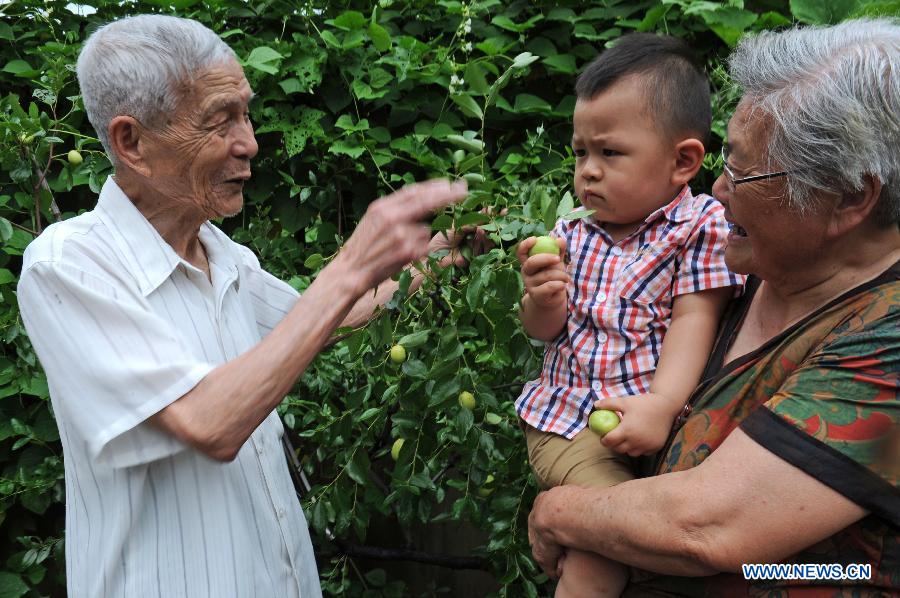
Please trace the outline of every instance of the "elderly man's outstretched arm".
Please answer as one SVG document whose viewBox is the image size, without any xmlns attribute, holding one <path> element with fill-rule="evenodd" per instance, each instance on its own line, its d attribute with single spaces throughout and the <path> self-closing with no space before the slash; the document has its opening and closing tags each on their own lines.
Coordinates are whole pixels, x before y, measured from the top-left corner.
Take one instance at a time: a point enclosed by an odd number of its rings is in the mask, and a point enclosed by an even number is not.
<svg viewBox="0 0 900 598">
<path fill-rule="evenodd" d="M 431 231 L 422 221 L 433 212 L 462 198 L 466 192 L 464 184 L 453 184 L 438 180 L 406 187 L 389 196 L 375 201 L 335 260 L 324 269 L 280 324 L 255 347 L 237 358 L 211 371 L 196 387 L 153 417 L 155 423 L 215 459 L 226 461 L 233 459 L 254 430 L 281 401 L 303 371 L 326 344 L 361 296 L 410 262 L 427 254 Z"/>
</svg>

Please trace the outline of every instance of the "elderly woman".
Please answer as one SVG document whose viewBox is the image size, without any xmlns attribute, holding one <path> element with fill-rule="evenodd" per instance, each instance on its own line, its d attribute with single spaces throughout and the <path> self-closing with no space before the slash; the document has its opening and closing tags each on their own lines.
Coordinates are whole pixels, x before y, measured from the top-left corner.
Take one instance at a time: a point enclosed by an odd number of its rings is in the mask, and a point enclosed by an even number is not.
<svg viewBox="0 0 900 598">
<path fill-rule="evenodd" d="M 900 592 L 900 501 L 897 446 L 900 405 L 900 28 L 895 20 L 859 20 L 832 27 L 796 29 L 744 39 L 730 60 L 731 75 L 744 94 L 729 124 L 724 172 L 713 188 L 732 226 L 725 258 L 731 270 L 750 275 L 744 296 L 729 308 L 701 385 L 690 398 L 658 463 L 658 475 L 602 490 L 563 486 L 538 495 L 529 523 L 534 558 L 553 577 L 564 568 L 566 547 L 592 551 L 635 567 L 626 595 L 732 596 L 741 595 L 882 595 Z M 799 566 L 763 573 L 758 581 L 744 565 L 782 562 Z M 628 412 L 623 404 L 608 399 L 602 407 Z M 615 430 L 604 441 L 616 445 Z M 798 564 L 823 564 L 831 567 L 802 567 Z"/>
</svg>

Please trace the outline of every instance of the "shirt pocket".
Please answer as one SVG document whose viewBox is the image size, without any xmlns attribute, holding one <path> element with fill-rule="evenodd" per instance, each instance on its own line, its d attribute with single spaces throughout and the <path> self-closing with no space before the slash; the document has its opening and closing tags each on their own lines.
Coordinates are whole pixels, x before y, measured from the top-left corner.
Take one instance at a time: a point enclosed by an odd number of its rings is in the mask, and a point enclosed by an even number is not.
<svg viewBox="0 0 900 598">
<path fill-rule="evenodd" d="M 671 307 L 671 296 L 676 268 L 677 247 L 668 245 L 661 247 L 645 247 L 628 263 L 624 266 L 617 280 L 617 293 L 625 307 L 635 306 L 641 310 L 650 310 L 655 312 Z"/>
</svg>

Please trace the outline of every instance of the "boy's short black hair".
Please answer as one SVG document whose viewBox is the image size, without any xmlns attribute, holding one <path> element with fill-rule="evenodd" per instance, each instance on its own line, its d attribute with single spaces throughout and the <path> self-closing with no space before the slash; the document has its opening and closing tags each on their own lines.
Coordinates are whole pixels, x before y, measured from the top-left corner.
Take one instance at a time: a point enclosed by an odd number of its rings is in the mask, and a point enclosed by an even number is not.
<svg viewBox="0 0 900 598">
<path fill-rule="evenodd" d="M 687 44 L 678 38 L 648 33 L 634 33 L 622 37 L 611 47 L 603 52 L 586 67 L 576 80 L 575 91 L 578 99 L 590 100 L 627 76 L 640 76 L 645 82 L 648 114 L 661 120 L 667 133 L 676 136 L 686 134 L 696 135 L 705 144 L 709 135 L 711 123 L 710 88 L 706 74 Z"/>
</svg>

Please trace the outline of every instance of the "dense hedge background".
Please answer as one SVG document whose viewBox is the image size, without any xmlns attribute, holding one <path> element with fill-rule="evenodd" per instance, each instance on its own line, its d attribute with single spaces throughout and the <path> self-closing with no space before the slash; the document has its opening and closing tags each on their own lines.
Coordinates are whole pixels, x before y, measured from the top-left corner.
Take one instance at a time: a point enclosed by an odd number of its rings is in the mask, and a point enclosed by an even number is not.
<svg viewBox="0 0 900 598">
<path fill-rule="evenodd" d="M 687 38 L 707 65 L 714 83 L 714 136 L 696 189 L 709 190 L 733 93 L 729 91 L 720 63 L 743 33 L 797 23 L 829 23 L 860 14 L 900 14 L 900 1 L 739 0 L 532 1 L 314 0 L 183 0 L 113 1 L 17 0 L 0 4 L 0 335 L 0 597 L 64 595 L 64 492 L 62 454 L 43 375 L 20 322 L 15 290 L 24 246 L 48 224 L 91 208 L 110 166 L 82 110 L 73 68 L 82 42 L 100 23 L 128 14 L 160 12 L 195 18 L 219 33 L 235 49 L 257 94 L 250 109 L 260 145 L 243 213 L 219 225 L 257 253 L 265 266 L 302 290 L 337 250 L 371 200 L 409 182 L 435 176 L 466 177 L 473 192 L 466 204 L 436 218 L 435 229 L 481 223 L 497 245 L 466 269 L 438 271 L 415 296 L 393 300 L 380 316 L 319 357 L 280 408 L 296 449 L 297 460 L 313 486 L 302 498 L 317 549 L 325 594 L 353 596 L 394 596 L 448 591 L 532 597 L 550 588 L 529 557 L 525 519 L 535 493 L 512 403 L 524 381 L 536 373 L 542 346 L 523 335 L 513 308 L 522 293 L 512 250 L 517 240 L 549 229 L 557 217 L 582 215 L 570 192 L 573 159 L 569 146 L 574 76 L 606 44 L 631 31 L 659 31 Z M 410 357 L 400 368 L 386 360 L 389 346 L 403 343 Z M 462 409 L 456 399 L 462 389 L 475 393 L 476 409 Z M 459 567 L 485 571 L 478 576 L 440 573 Z M 406 439 L 395 463 L 388 452 L 396 438 Z M 501 218 L 479 214 L 482 207 L 508 210 Z M 67 158 L 74 148 L 84 160 L 77 164 Z"/>
</svg>

